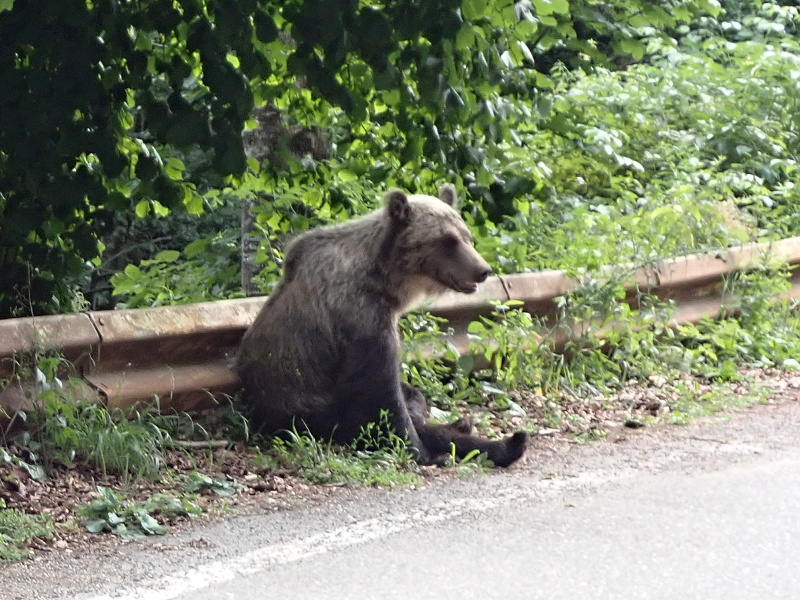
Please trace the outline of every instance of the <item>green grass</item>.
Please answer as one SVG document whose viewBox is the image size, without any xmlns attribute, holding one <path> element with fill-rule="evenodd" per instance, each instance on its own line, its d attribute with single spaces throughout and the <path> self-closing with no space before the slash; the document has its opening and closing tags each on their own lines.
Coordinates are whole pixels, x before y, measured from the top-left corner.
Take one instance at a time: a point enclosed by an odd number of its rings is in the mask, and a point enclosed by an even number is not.
<svg viewBox="0 0 800 600">
<path fill-rule="evenodd" d="M 43 412 L 35 413 L 31 418 L 33 437 L 38 443 L 40 455 L 46 464 L 60 463 L 66 466 L 84 464 L 97 469 L 104 475 L 119 475 L 127 481 L 142 477 L 152 479 L 157 478 L 164 459 L 164 449 L 169 439 L 165 431 L 148 421 L 145 414 L 139 413 L 132 418 L 127 418 L 122 415 L 114 416 L 102 405 L 83 402 L 76 402 L 65 395 L 51 390 L 42 393 Z"/>
<path fill-rule="evenodd" d="M 258 462 L 261 468 L 273 470 L 278 468 L 291 470 L 312 483 L 390 487 L 414 485 L 420 481 L 412 455 L 405 441 L 391 432 L 387 433 L 385 414 L 381 425 L 371 425 L 365 428 L 360 438 L 351 446 L 338 446 L 328 441 L 320 441 L 307 434 L 296 429 L 286 432 L 284 436 L 274 438 L 270 450 L 259 457 Z"/>
<path fill-rule="evenodd" d="M 51 540 L 53 536 L 53 522 L 45 516 L 27 514 L 12 508 L 6 508 L 4 502 L 0 499 L 0 561 L 15 561 L 24 559 L 30 556 L 31 551 L 26 548 L 26 544 L 32 540 L 37 539 Z"/>
<path fill-rule="evenodd" d="M 702 392 L 697 384 L 690 385 L 679 383 L 677 387 L 679 394 L 679 399 L 670 406 L 671 410 L 664 416 L 667 422 L 675 424 L 686 424 L 697 418 L 712 416 L 722 412 L 745 408 L 752 405 L 765 402 L 768 391 L 753 384 L 748 384 L 748 391 L 744 394 L 737 394 L 731 393 L 728 385 L 719 385 Z"/>
</svg>

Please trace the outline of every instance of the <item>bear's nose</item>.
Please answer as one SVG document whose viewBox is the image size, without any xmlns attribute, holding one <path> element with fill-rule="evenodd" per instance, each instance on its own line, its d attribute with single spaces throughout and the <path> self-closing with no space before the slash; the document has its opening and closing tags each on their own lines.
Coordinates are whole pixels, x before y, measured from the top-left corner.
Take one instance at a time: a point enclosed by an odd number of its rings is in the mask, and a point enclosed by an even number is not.
<svg viewBox="0 0 800 600">
<path fill-rule="evenodd" d="M 477 273 L 476 281 L 477 283 L 481 283 L 483 282 L 491 275 L 492 271 L 491 267 L 487 267 L 487 268 L 482 270 Z"/>
</svg>

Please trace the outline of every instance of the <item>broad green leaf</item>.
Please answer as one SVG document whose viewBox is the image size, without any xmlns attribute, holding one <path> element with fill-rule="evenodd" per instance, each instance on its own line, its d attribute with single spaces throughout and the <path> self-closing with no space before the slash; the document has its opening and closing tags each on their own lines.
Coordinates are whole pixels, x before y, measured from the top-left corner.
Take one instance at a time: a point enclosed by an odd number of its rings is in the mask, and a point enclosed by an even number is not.
<svg viewBox="0 0 800 600">
<path fill-rule="evenodd" d="M 184 200 L 184 204 L 188 213 L 194 215 L 201 215 L 204 211 L 204 204 L 202 196 L 195 190 L 188 187 L 183 187 L 186 191 Z"/>
<path fill-rule="evenodd" d="M 456 41 L 455 45 L 456 49 L 463 51 L 473 48 L 476 41 L 476 37 L 475 28 L 468 23 L 465 23 L 459 31 L 456 37 Z"/>
<path fill-rule="evenodd" d="M 167 528 L 158 523 L 152 516 L 143 512 L 137 516 L 141 526 L 144 531 L 152 535 L 164 535 L 168 532 Z"/>
<path fill-rule="evenodd" d="M 98 533 L 102 532 L 105 528 L 107 523 L 104 519 L 93 519 L 86 521 L 85 526 L 87 530 L 91 533 Z"/>
<path fill-rule="evenodd" d="M 127 265 L 124 270 L 125 275 L 129 278 L 133 280 L 139 279 L 142 275 L 141 271 L 138 266 L 134 265 Z"/>
<path fill-rule="evenodd" d="M 159 262 L 173 262 L 179 259 L 181 255 L 180 251 L 172 250 L 164 250 L 155 255 L 155 260 Z"/>
<path fill-rule="evenodd" d="M 482 18 L 486 13 L 489 4 L 488 0 L 462 0 L 462 13 L 465 19 L 472 21 Z"/>
<path fill-rule="evenodd" d="M 45 471 L 41 465 L 33 465 L 19 459 L 18 464 L 26 470 L 32 479 L 39 482 L 43 482 L 47 480 L 47 475 Z"/>
<path fill-rule="evenodd" d="M 620 51 L 629 55 L 636 60 L 641 60 L 644 55 L 645 47 L 644 43 L 641 40 L 627 39 L 618 41 L 618 46 Z"/>
<path fill-rule="evenodd" d="M 472 321 L 468 326 L 468 332 L 474 334 L 486 334 L 486 326 L 482 323 L 478 321 Z"/>
<path fill-rule="evenodd" d="M 336 178 L 340 181 L 344 183 L 356 181 L 360 178 L 357 175 L 351 171 L 343 169 L 336 172 Z M 309 198 L 308 202 L 316 202 L 318 198 L 314 197 L 315 198 Z M 304 201 L 306 200 L 304 196 Z"/>
<path fill-rule="evenodd" d="M 152 200 L 151 205 L 154 213 L 160 216 L 165 216 L 169 214 L 169 209 L 158 201 L 156 200 Z"/>
<path fill-rule="evenodd" d="M 533 0 L 533 4 L 538 17 L 554 14 L 569 14 L 569 4 L 568 0 Z"/>
<path fill-rule="evenodd" d="M 191 259 L 196 257 L 205 251 L 209 244 L 210 240 L 207 238 L 200 238 L 195 240 L 185 247 L 183 252 L 187 259 Z"/>
</svg>

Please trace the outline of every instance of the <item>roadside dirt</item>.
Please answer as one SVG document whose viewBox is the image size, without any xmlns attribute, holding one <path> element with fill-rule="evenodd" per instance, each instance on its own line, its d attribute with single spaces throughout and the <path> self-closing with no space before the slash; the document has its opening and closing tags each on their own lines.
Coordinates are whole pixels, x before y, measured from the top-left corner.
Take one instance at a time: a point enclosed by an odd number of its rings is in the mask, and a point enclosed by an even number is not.
<svg viewBox="0 0 800 600">
<path fill-rule="evenodd" d="M 242 443 L 225 448 L 168 451 L 164 472 L 170 475 L 159 481 L 126 482 L 117 477 L 106 477 L 86 467 L 55 468 L 46 481 L 36 481 L 23 467 L 0 462 L 0 496 L 8 506 L 30 513 L 47 514 L 57 525 L 53 540 L 32 540 L 29 546 L 34 561 L 53 554 L 80 552 L 120 544 L 119 538 L 109 534 L 90 534 L 81 525 L 77 510 L 96 496 L 98 485 L 118 490 L 129 500 L 144 500 L 160 492 L 179 494 L 183 492 L 184 480 L 181 476 L 194 471 L 237 484 L 241 488 L 233 496 L 221 498 L 208 489 L 192 500 L 204 510 L 204 515 L 196 519 L 161 520 L 173 533 L 227 516 L 285 510 L 301 504 L 306 505 L 353 494 L 356 490 L 347 487 L 310 484 L 291 472 L 262 470 L 254 461 L 254 454 Z M 621 440 L 631 435 L 671 429 L 664 424 L 684 419 L 675 413 L 681 405 L 681 394 L 677 389 L 690 387 L 696 397 L 706 396 L 718 405 L 708 408 L 741 407 L 760 399 L 767 404 L 780 404 L 800 399 L 800 374 L 774 370 L 751 370 L 743 374 L 745 383 L 735 383 L 722 387 L 698 380 L 669 381 L 653 377 L 649 382 L 628 385 L 612 397 L 583 398 L 566 397 L 556 406 L 545 398 L 531 393 L 519 393 L 513 398 L 525 411 L 526 417 L 491 414 L 491 429 L 498 433 L 524 426 L 535 431 L 528 456 L 549 453 L 594 439 Z M 421 469 L 427 484 L 437 478 L 452 476 L 454 471 L 446 469 Z"/>
</svg>

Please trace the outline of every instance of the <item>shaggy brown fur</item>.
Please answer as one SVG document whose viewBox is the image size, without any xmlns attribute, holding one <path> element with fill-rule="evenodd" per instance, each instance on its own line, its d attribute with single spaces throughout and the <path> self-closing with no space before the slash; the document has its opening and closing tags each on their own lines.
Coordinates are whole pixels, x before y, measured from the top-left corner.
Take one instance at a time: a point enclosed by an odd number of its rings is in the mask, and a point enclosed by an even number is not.
<svg viewBox="0 0 800 600">
<path fill-rule="evenodd" d="M 492 270 L 473 248 L 470 233 L 455 208 L 457 200 L 453 186 L 443 186 L 438 198 L 421 195 L 408 196 L 398 189 L 388 192 L 385 207 L 361 218 L 340 225 L 312 230 L 298 237 L 286 254 L 284 277 L 243 339 L 237 366 L 256 424 L 268 434 L 303 425 L 315 436 L 347 443 L 356 438 L 364 424 L 377 421 L 382 410 L 388 411 L 393 429 L 408 439 L 422 463 L 440 463 L 450 450 L 452 442 L 461 458 L 476 448 L 503 467 L 517 460 L 524 452 L 527 437 L 521 432 L 501 441 L 490 441 L 470 435 L 463 423 L 456 427 L 429 425 L 425 418 L 425 401 L 416 389 L 400 382 L 397 319 L 418 300 L 449 289 L 472 294 Z"/>
</svg>

